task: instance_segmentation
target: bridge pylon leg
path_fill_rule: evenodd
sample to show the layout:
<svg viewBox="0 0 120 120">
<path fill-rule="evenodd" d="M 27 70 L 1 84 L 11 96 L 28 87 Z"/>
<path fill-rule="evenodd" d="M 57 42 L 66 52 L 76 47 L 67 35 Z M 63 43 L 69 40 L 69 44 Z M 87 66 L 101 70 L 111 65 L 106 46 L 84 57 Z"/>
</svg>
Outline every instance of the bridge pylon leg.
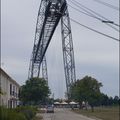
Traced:
<svg viewBox="0 0 120 120">
<path fill-rule="evenodd" d="M 71 95 L 70 91 L 70 87 L 76 80 L 75 68 L 74 53 L 73 46 L 72 35 L 70 21 L 68 9 L 67 7 L 66 10 L 61 19 L 61 26 L 62 42 L 63 57 L 64 65 L 65 76 L 66 82 L 67 93 L 68 99 L 69 99 Z"/>
</svg>

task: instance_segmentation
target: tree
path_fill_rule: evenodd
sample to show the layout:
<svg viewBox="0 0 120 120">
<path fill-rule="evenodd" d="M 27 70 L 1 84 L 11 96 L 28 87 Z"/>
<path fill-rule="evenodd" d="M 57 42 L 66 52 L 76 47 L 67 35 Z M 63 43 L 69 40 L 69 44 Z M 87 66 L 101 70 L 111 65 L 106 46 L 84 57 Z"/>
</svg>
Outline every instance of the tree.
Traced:
<svg viewBox="0 0 120 120">
<path fill-rule="evenodd" d="M 118 105 L 119 103 L 119 97 L 117 96 L 115 96 L 113 100 L 114 105 Z"/>
<path fill-rule="evenodd" d="M 25 85 L 21 86 L 20 93 L 20 100 L 25 104 L 38 104 L 44 102 L 45 102 L 45 101 L 48 97 L 50 93 L 50 91 L 46 81 L 42 78 L 33 78 L 31 79 L 26 81 Z"/>
<path fill-rule="evenodd" d="M 101 99 L 101 105 L 104 106 L 108 106 L 109 104 L 109 97 L 105 94 L 102 93 L 101 97 L 100 101 Z"/>
<path fill-rule="evenodd" d="M 99 105 L 100 103 L 101 92 L 100 91 L 100 87 L 102 87 L 102 83 L 99 82 L 94 78 L 87 76 L 86 75 L 83 79 L 79 80 L 78 80 L 72 85 L 70 90 L 71 94 L 71 99 L 75 100 L 80 102 L 85 101 L 89 103 L 91 105 L 92 111 L 94 111 L 94 107 L 95 105 Z"/>
</svg>

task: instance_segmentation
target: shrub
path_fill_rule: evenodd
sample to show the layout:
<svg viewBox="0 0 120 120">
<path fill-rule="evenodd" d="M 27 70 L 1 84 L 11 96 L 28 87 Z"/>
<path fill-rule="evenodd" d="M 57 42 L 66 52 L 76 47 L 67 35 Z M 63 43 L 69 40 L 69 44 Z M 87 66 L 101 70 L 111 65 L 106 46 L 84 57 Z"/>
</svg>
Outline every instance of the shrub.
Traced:
<svg viewBox="0 0 120 120">
<path fill-rule="evenodd" d="M 37 108 L 32 106 L 23 106 L 15 108 L 15 111 L 22 113 L 23 113 L 27 120 L 31 120 L 36 114 Z"/>
<path fill-rule="evenodd" d="M 15 112 L 14 110 L 5 108 L 4 107 L 0 107 L 0 114 L 1 112 L 0 116 L 0 120 L 26 120 L 25 116 L 23 115 L 25 114 Z"/>
<path fill-rule="evenodd" d="M 0 120 L 29 120 L 33 119 L 33 118 L 36 114 L 37 108 L 35 107 L 30 107 L 26 106 L 28 107 L 18 107 L 14 109 L 8 109 L 4 107 L 0 107 L 0 114 L 1 112 L 0 116 Z"/>
</svg>

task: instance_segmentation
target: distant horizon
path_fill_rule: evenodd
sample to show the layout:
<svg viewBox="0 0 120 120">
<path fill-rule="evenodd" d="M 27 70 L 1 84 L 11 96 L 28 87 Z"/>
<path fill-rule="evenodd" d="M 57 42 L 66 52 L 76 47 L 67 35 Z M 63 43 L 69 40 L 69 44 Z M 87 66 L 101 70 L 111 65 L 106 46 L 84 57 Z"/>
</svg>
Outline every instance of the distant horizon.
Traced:
<svg viewBox="0 0 120 120">
<path fill-rule="evenodd" d="M 102 85 L 103 85 L 100 89 L 101 93 L 103 93 L 109 97 L 115 98 L 114 97 L 116 96 L 120 97 L 119 95 L 112 95 L 114 96 L 108 95 L 108 94 L 101 91 L 102 87 L 104 87 L 103 83 Z M 13 76 L 11 76 L 1 67 L 4 72 L 6 72 L 7 75 L 17 82 L 20 86 L 25 85 L 25 83 L 20 85 L 16 80 L 11 77 Z M 64 97 L 60 98 L 62 97 L 56 98 L 54 99 L 66 99 L 65 96 L 66 91 L 64 94 Z M 51 97 L 49 98 L 52 98 L 53 94 L 52 92 L 50 95 Z M 77 80 L 81 80 L 82 78 L 81 79 L 77 79 Z M 83 79 L 85 77 L 84 75 Z M 88 76 L 91 77 L 93 76 Z M 26 82 L 28 79 L 25 81 Z M 86 74 L 86 76 L 87 76 L 87 75 Z M 98 82 L 99 82 L 99 81 L 98 80 Z"/>
</svg>

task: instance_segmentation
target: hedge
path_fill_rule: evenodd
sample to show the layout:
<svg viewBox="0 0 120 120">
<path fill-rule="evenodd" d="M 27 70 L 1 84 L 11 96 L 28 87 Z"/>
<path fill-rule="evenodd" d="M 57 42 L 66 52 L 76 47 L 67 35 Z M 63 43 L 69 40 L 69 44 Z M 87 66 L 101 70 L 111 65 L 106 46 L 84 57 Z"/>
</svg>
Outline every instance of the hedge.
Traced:
<svg viewBox="0 0 120 120">
<path fill-rule="evenodd" d="M 18 107 L 14 109 L 8 109 L 4 107 L 0 107 L 0 120 L 31 120 L 35 117 L 37 109 L 38 108 L 32 107 L 27 107 L 29 106 L 25 107 Z"/>
</svg>

